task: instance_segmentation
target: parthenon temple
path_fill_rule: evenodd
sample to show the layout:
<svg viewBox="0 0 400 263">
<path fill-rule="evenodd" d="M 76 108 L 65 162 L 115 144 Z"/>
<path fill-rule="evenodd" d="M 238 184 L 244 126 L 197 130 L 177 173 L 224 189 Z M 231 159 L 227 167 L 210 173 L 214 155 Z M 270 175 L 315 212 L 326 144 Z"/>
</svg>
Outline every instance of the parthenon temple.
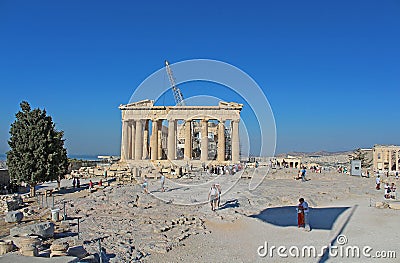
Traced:
<svg viewBox="0 0 400 263">
<path fill-rule="evenodd" d="M 158 161 L 162 160 L 176 162 L 182 161 L 189 162 L 237 163 L 240 161 L 240 152 L 239 129 L 240 113 L 243 105 L 232 102 L 219 102 L 219 106 L 155 106 L 153 100 L 143 100 L 141 101 L 118 106 L 122 113 L 122 127 L 121 160 L 130 163 L 149 161 Z"/>
</svg>

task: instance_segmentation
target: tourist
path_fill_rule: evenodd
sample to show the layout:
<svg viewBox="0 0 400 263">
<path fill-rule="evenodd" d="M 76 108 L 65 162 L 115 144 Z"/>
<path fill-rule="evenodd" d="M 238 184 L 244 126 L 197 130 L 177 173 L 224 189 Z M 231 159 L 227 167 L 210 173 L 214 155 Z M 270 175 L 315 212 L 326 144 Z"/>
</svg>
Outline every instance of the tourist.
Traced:
<svg viewBox="0 0 400 263">
<path fill-rule="evenodd" d="M 301 174 L 302 174 L 301 170 L 298 170 L 298 172 L 294 178 L 296 180 L 297 180 L 301 179 Z"/>
<path fill-rule="evenodd" d="M 218 189 L 217 204 L 217 208 L 221 207 L 220 206 L 221 193 L 222 193 L 221 185 L 219 184 L 215 184 L 217 191 Z"/>
<path fill-rule="evenodd" d="M 302 209 L 304 213 L 304 226 L 306 231 L 310 231 L 311 229 L 309 222 L 309 208 L 308 203 L 303 199 L 305 198 L 301 198 L 300 197 L 299 202 L 302 207 Z"/>
<path fill-rule="evenodd" d="M 102 184 L 102 179 L 100 179 L 98 183 L 98 187 L 99 185 L 101 188 Z"/>
<path fill-rule="evenodd" d="M 306 169 L 304 166 L 301 172 L 301 174 L 302 182 L 306 182 Z"/>
<path fill-rule="evenodd" d="M 299 227 L 303 227 L 305 226 L 304 221 L 304 211 L 303 207 L 301 203 L 300 202 L 297 206 L 296 210 L 297 212 L 298 227 L 301 228 Z"/>
<path fill-rule="evenodd" d="M 397 170 L 395 176 L 396 180 L 400 179 L 399 178 L 399 172 Z"/>
<path fill-rule="evenodd" d="M 76 180 L 76 184 L 77 188 L 80 188 L 80 180 L 78 177 Z"/>
<path fill-rule="evenodd" d="M 92 189 L 93 187 L 93 183 L 91 179 L 89 182 L 89 189 Z"/>
<path fill-rule="evenodd" d="M 73 182 L 72 183 L 74 189 L 76 185 L 76 180 L 77 179 L 73 178 Z"/>
<path fill-rule="evenodd" d="M 390 195 L 391 189 L 389 185 L 389 183 L 386 183 L 384 187 L 385 191 L 384 198 L 386 199 L 390 199 Z"/>
<path fill-rule="evenodd" d="M 162 173 L 160 179 L 161 187 L 161 191 L 164 192 L 165 192 L 164 183 L 165 185 L 165 177 Z"/>
<path fill-rule="evenodd" d="M 148 184 L 147 179 L 145 179 L 142 185 L 143 192 L 146 194 L 148 194 L 149 193 L 148 188 Z"/>
<path fill-rule="evenodd" d="M 378 173 L 376 180 L 376 190 L 380 190 L 380 176 Z"/>
<path fill-rule="evenodd" d="M 391 192 L 391 196 L 389 196 L 393 199 L 397 199 L 396 196 L 396 187 L 394 183 L 393 182 L 390 188 Z"/>
<path fill-rule="evenodd" d="M 217 202 L 218 191 L 215 185 L 216 184 L 212 184 L 212 185 L 209 192 L 208 196 L 208 200 L 210 201 L 212 211 L 215 211 Z"/>
</svg>

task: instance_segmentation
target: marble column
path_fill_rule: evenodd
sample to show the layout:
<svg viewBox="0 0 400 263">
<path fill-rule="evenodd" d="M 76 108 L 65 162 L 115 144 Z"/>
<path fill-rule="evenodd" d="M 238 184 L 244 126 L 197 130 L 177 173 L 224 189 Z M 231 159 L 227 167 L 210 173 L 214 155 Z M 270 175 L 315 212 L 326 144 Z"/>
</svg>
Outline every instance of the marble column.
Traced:
<svg viewBox="0 0 400 263">
<path fill-rule="evenodd" d="M 390 150 L 388 151 L 388 155 L 389 161 L 388 159 L 389 165 L 388 171 L 391 171 L 392 165 L 392 151 Z"/>
<path fill-rule="evenodd" d="M 396 157 L 396 171 L 399 171 L 399 152 L 400 151 L 396 150 L 395 159 Z"/>
<path fill-rule="evenodd" d="M 168 159 L 171 160 L 175 160 L 176 158 L 176 121 L 172 119 L 168 120 Z"/>
<path fill-rule="evenodd" d="M 185 123 L 185 137 L 184 154 L 185 160 L 191 160 L 192 158 L 192 144 L 191 127 L 191 120 L 187 120 Z"/>
<path fill-rule="evenodd" d="M 225 161 L 225 121 L 221 120 L 220 120 L 218 124 L 218 137 L 217 160 L 218 162 L 222 162 Z"/>
<path fill-rule="evenodd" d="M 141 120 L 136 120 L 136 125 L 135 144 L 135 158 L 136 160 L 140 160 L 142 159 L 143 149 L 143 121 Z"/>
<path fill-rule="evenodd" d="M 148 140 L 149 132 L 148 130 L 149 122 L 150 121 L 146 120 L 144 122 L 143 140 L 143 151 L 142 158 L 143 160 L 148 159 Z"/>
<path fill-rule="evenodd" d="M 202 119 L 201 122 L 201 155 L 200 159 L 203 163 L 204 162 L 208 160 L 208 120 L 204 119 Z"/>
<path fill-rule="evenodd" d="M 128 133 L 129 121 L 123 120 L 122 123 L 122 132 L 121 149 L 121 160 L 127 160 L 128 158 L 129 145 L 128 142 Z"/>
<path fill-rule="evenodd" d="M 132 121 L 129 121 L 128 123 L 127 138 L 128 136 L 127 149 L 128 153 L 127 154 L 127 159 L 130 160 L 128 159 L 133 159 L 132 154 L 131 156 L 132 144 Z"/>
<path fill-rule="evenodd" d="M 158 146 L 157 144 L 158 149 L 157 152 L 158 150 L 158 155 L 157 159 L 160 160 L 162 159 L 162 120 L 159 120 L 158 124 L 158 128 L 159 126 L 157 137 L 158 135 Z"/>
<path fill-rule="evenodd" d="M 158 121 L 156 120 L 152 120 L 152 132 L 150 140 L 151 154 L 151 160 L 157 160 L 158 156 Z"/>
<path fill-rule="evenodd" d="M 238 163 L 240 158 L 240 151 L 239 132 L 239 120 L 233 120 L 231 121 L 232 129 L 231 141 L 232 147 L 232 162 L 234 163 Z"/>
<path fill-rule="evenodd" d="M 135 145 L 136 127 L 135 121 L 131 121 L 130 124 L 130 130 L 131 128 L 130 137 L 130 149 L 129 151 L 130 155 L 130 159 L 135 159 Z"/>
</svg>

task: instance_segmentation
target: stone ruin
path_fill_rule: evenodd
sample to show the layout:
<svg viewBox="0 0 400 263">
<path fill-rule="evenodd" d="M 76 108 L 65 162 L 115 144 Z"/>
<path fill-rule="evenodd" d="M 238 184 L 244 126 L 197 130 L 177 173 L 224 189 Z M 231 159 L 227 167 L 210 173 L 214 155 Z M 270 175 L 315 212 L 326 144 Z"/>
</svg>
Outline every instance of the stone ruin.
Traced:
<svg viewBox="0 0 400 263">
<path fill-rule="evenodd" d="M 0 214 L 3 214 L 8 213 L 8 212 L 17 210 L 23 203 L 22 197 L 20 195 L 16 194 L 11 194 L 13 195 L 0 195 Z"/>
</svg>

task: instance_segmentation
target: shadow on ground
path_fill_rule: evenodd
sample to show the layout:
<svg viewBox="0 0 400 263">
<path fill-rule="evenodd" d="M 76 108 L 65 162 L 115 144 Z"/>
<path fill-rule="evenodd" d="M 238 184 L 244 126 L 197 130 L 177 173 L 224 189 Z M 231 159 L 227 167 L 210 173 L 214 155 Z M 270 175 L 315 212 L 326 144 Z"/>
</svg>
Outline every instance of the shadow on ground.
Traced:
<svg viewBox="0 0 400 263">
<path fill-rule="evenodd" d="M 297 217 L 296 206 L 286 206 L 282 207 L 278 207 L 268 208 L 255 215 L 250 215 L 250 217 L 259 219 L 267 223 L 282 227 L 297 226 Z M 326 208 L 310 208 L 309 217 L 310 224 L 312 229 L 316 229 L 331 230 L 334 224 L 338 217 L 350 207 L 330 207 Z"/>
<path fill-rule="evenodd" d="M 219 211 L 220 210 L 231 208 L 236 208 L 240 206 L 238 199 L 232 199 L 234 200 L 229 200 L 227 201 L 219 207 Z"/>
</svg>

